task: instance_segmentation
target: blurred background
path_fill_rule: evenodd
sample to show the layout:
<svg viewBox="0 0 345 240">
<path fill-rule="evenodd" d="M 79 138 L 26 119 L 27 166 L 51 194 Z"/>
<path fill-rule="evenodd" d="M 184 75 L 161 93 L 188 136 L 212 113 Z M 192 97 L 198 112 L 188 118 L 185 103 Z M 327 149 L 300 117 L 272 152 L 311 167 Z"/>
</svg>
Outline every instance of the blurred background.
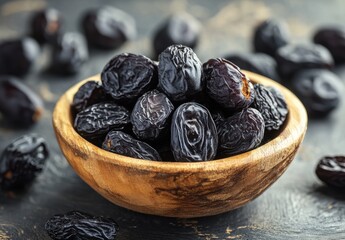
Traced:
<svg viewBox="0 0 345 240">
<path fill-rule="evenodd" d="M 34 14 L 42 9 L 53 8 L 60 12 L 61 22 L 61 32 L 78 32 L 83 35 L 82 19 L 87 11 L 108 5 L 121 9 L 134 19 L 136 32 L 127 40 L 115 47 L 104 49 L 89 44 L 87 57 L 83 58 L 76 71 L 68 74 L 51 71 L 53 44 L 41 44 L 39 52 L 28 72 L 17 77 L 44 100 L 44 111 L 41 119 L 30 127 L 20 128 L 13 127 L 0 118 L 0 151 L 14 139 L 24 134 L 35 132 L 46 138 L 50 149 L 51 156 L 44 171 L 30 190 L 18 193 L 0 193 L 0 239 L 49 239 L 44 230 L 44 221 L 54 214 L 74 209 L 84 210 L 101 215 L 109 215 L 119 222 L 122 229 L 118 239 L 185 239 L 286 239 L 290 237 L 304 236 L 300 239 L 345 239 L 345 229 L 344 224 L 345 208 L 344 197 L 338 192 L 325 189 L 314 173 L 318 160 L 324 155 L 344 155 L 345 137 L 345 108 L 343 99 L 325 118 L 310 118 L 306 137 L 297 157 L 283 177 L 258 199 L 242 208 L 219 216 L 194 220 L 168 219 L 137 214 L 110 204 L 95 193 L 77 177 L 61 154 L 55 138 L 51 122 L 52 112 L 59 97 L 70 87 L 81 80 L 99 73 L 107 62 L 118 53 L 127 52 L 142 54 L 155 59 L 153 40 L 158 31 L 172 14 L 186 12 L 193 16 L 199 25 L 197 43 L 194 49 L 202 63 L 214 57 L 224 57 L 234 53 L 253 53 L 253 35 L 258 24 L 267 19 L 277 19 L 285 23 L 290 31 L 290 43 L 311 43 L 315 32 L 323 26 L 345 26 L 345 2 L 341 0 L 324 1 L 320 0 L 295 0 L 283 1 L 265 0 L 222 1 L 192 0 L 188 1 L 178 0 L 169 1 L 147 0 L 140 1 L 128 0 L 57 0 L 46 1 L 40 0 L 0 0 L 0 42 L 12 39 L 19 39 L 32 34 L 31 23 Z M 345 66 L 341 62 L 332 69 L 344 86 L 345 80 Z"/>
</svg>

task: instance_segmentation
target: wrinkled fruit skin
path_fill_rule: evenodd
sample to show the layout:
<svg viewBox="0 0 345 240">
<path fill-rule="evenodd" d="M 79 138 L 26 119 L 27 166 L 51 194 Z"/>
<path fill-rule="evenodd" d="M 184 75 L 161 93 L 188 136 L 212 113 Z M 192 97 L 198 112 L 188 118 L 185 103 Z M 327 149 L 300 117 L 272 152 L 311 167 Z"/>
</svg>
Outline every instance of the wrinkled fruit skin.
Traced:
<svg viewBox="0 0 345 240">
<path fill-rule="evenodd" d="M 322 45 L 328 49 L 337 63 L 341 63 L 345 62 L 345 28 L 343 27 L 329 27 L 327 28 L 322 28 L 318 30 L 315 34 L 313 38 L 313 41 L 317 44 L 318 44 Z"/>
<path fill-rule="evenodd" d="M 179 44 L 192 48 L 195 48 L 199 40 L 200 35 L 201 31 L 201 26 L 199 22 L 192 16 L 186 13 L 176 13 L 169 17 L 156 31 L 154 35 L 153 42 L 154 51 L 156 56 L 158 56 L 162 52 L 168 47 L 172 45 Z"/>
<path fill-rule="evenodd" d="M 28 73 L 31 69 L 40 53 L 40 48 L 38 44 L 34 39 L 26 37 L 27 38 L 11 40 L 4 41 L 0 43 L 0 74 L 5 74 L 18 76 L 22 76 Z"/>
<path fill-rule="evenodd" d="M 136 136 L 140 139 L 147 140 L 153 140 L 157 139 L 162 131 L 164 130 L 168 123 L 171 115 L 174 110 L 174 107 L 170 100 L 166 96 L 166 95 L 156 90 L 146 93 L 141 97 L 139 98 L 132 111 L 131 116 L 131 122 L 133 126 L 133 131 Z"/>
<path fill-rule="evenodd" d="M 59 35 L 61 32 L 62 22 L 62 18 L 60 13 L 58 10 L 50 8 L 51 9 L 46 9 L 37 12 L 32 16 L 30 24 L 31 30 L 31 35 L 35 40 L 41 44 L 46 43 L 54 43 L 57 39 Z"/>
<path fill-rule="evenodd" d="M 218 141 L 216 126 L 209 111 L 203 106 L 197 103 L 191 102 L 180 105 L 174 113 L 172 118 L 171 131 L 171 149 L 173 153 L 175 161 L 192 162 L 197 162 L 210 160 L 214 159 L 217 153 Z"/>
<path fill-rule="evenodd" d="M 51 61 L 51 68 L 52 72 L 65 75 L 78 73 L 83 65 L 88 59 L 88 50 L 84 36 L 76 32 L 70 32 L 64 34 L 57 42 L 53 47 Z"/>
<path fill-rule="evenodd" d="M 159 154 L 156 150 L 146 143 L 133 138 L 129 135 L 120 131 L 110 131 L 107 135 L 102 145 L 102 148 L 108 151 L 127 156 L 129 157 L 142 159 L 146 160 L 150 160 L 161 161 L 161 158 Z"/>
<path fill-rule="evenodd" d="M 254 91 L 253 86 L 249 79 L 240 70 L 237 66 L 225 59 L 218 58 L 216 59 L 211 59 L 203 64 L 204 76 L 206 82 L 208 95 L 225 109 L 233 110 L 245 108 L 249 106 L 253 102 L 255 94 Z"/>
<path fill-rule="evenodd" d="M 279 48 L 284 46 L 289 43 L 290 38 L 290 34 L 287 26 L 284 22 L 271 19 L 263 22 L 257 26 L 254 32 L 254 36 L 253 43 L 255 52 L 262 52 L 274 57 L 276 52 Z"/>
<path fill-rule="evenodd" d="M 101 74 L 101 78 L 103 86 L 107 94 L 109 94 L 113 99 L 123 101 L 134 101 L 148 90 L 154 88 L 157 83 L 157 69 L 154 63 L 148 58 L 144 56 L 128 53 L 123 53 L 112 58 L 106 65 L 103 70 Z"/>
<path fill-rule="evenodd" d="M 234 54 L 226 56 L 227 57 L 224 58 L 233 63 L 239 67 L 241 69 L 249 71 L 260 74 L 276 81 L 278 81 L 279 77 L 277 71 L 277 64 L 275 60 L 275 59 L 268 55 L 263 53 L 236 53 L 238 54 Z"/>
<path fill-rule="evenodd" d="M 34 92 L 29 88 L 21 82 L 12 77 L 5 76 L 0 78 L 0 111 L 4 119 L 12 126 L 18 128 L 26 128 L 31 126 L 41 119 L 41 117 L 44 110 L 43 106 L 43 102 L 41 98 Z"/>
<path fill-rule="evenodd" d="M 321 180 L 327 184 L 334 187 L 343 188 L 345 187 L 345 156 L 326 156 L 321 159 L 318 164 L 316 170 L 316 174 L 320 180 Z"/>
<path fill-rule="evenodd" d="M 120 130 L 124 128 L 129 122 L 129 111 L 125 108 L 114 103 L 107 102 L 105 103 L 101 103 L 95 104 L 78 113 L 75 118 L 74 127 L 79 134 L 83 137 L 89 140 L 97 138 L 106 135 L 109 131 L 113 129 Z"/>
<path fill-rule="evenodd" d="M 218 134 L 219 140 L 219 151 L 218 153 L 219 157 L 226 157 L 245 152 L 255 148 L 255 147 L 259 146 L 263 139 L 265 130 L 265 123 L 263 118 L 260 112 L 253 108 L 247 108 L 227 118 L 219 128 Z"/>
<path fill-rule="evenodd" d="M 35 178 L 39 172 L 41 172 L 48 156 L 48 150 L 44 139 L 33 134 L 29 135 L 25 135 L 19 138 L 14 141 L 8 146 L 4 150 L 0 158 L 0 184 L 2 189 L 6 190 L 10 190 L 23 187 L 31 183 Z"/>
<path fill-rule="evenodd" d="M 107 97 L 102 86 L 99 82 L 93 81 L 88 81 L 80 87 L 74 96 L 72 104 L 72 109 L 73 109 L 75 113 L 77 113 L 94 104 L 99 103 L 104 101 L 108 98 Z"/>
<path fill-rule="evenodd" d="M 181 45 L 173 45 L 164 50 L 159 56 L 158 75 L 159 85 L 158 83 L 158 88 L 164 92 L 172 101 L 177 102 L 187 101 L 202 92 L 204 85 L 202 77 L 202 65 L 200 61 L 192 49 Z"/>
<path fill-rule="evenodd" d="M 319 117 L 327 116 L 328 114 L 339 106 L 342 96 L 344 88 L 342 83 L 338 76 L 331 72 L 327 70 L 317 69 L 308 70 L 302 71 L 293 78 L 290 84 L 290 87 L 303 103 L 307 110 L 310 116 Z"/>
<path fill-rule="evenodd" d="M 109 218 L 99 217 L 93 216 L 83 212 L 77 211 L 72 211 L 65 214 L 61 214 L 55 215 L 46 222 L 45 228 L 49 236 L 54 240 L 114 240 L 119 230 L 118 224 L 114 220 Z"/>
<path fill-rule="evenodd" d="M 287 116 L 288 112 L 287 105 L 283 96 L 276 90 L 270 91 L 270 89 L 260 84 L 255 84 L 254 87 L 256 94 L 253 106 L 255 108 L 260 112 L 265 122 L 265 126 L 266 130 L 270 131 L 275 130 L 279 130 L 283 124 Z"/>
<path fill-rule="evenodd" d="M 136 28 L 135 21 L 130 15 L 123 11 L 119 9 L 113 7 L 107 6 L 97 9 L 88 11 L 84 16 L 82 20 L 82 27 L 85 35 L 90 45 L 103 49 L 113 49 L 118 48 L 123 45 L 127 41 L 133 39 L 136 35 Z"/>
<path fill-rule="evenodd" d="M 281 77 L 286 80 L 290 80 L 298 71 L 315 68 L 318 69 L 330 69 L 334 66 L 334 62 L 332 57 L 330 53 L 326 48 L 321 45 L 315 44 L 309 43 L 311 44 L 297 45 L 288 45 L 279 49 L 278 50 L 276 56 L 278 67 L 278 71 Z"/>
</svg>

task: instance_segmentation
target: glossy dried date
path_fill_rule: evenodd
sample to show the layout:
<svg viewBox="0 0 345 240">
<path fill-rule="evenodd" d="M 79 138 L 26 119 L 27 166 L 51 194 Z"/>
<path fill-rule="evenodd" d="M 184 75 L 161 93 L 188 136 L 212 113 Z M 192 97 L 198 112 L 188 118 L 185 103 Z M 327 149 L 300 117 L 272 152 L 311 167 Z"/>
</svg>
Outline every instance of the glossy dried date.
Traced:
<svg viewBox="0 0 345 240">
<path fill-rule="evenodd" d="M 39 172 L 41 172 L 48 156 L 48 152 L 45 140 L 37 135 L 32 134 L 30 135 L 25 135 L 13 141 L 10 145 L 6 147 L 2 154 L 0 158 L 0 186 L 5 190 L 11 190 L 17 188 L 23 187 L 31 183 L 35 178 Z"/>
<path fill-rule="evenodd" d="M 113 219 L 95 216 L 90 215 L 86 213 L 78 211 L 72 211 L 65 214 L 61 214 L 55 215 L 47 221 L 45 225 L 45 229 L 50 237 L 55 240 L 109 240 L 114 240 L 119 230 L 119 226 Z"/>
<path fill-rule="evenodd" d="M 51 58 L 50 68 L 54 73 L 61 74 L 74 74 L 79 72 L 84 63 L 88 60 L 88 49 L 84 37 L 80 34 L 76 32 L 70 32 L 63 35 L 53 46 Z"/>
<path fill-rule="evenodd" d="M 173 153 L 175 161 L 191 162 L 195 162 L 211 160 L 216 156 L 218 144 L 217 129 L 209 110 L 200 104 L 192 102 L 186 103 L 179 106 L 173 114 L 171 128 L 171 149 Z"/>
<path fill-rule="evenodd" d="M 144 94 L 141 98 L 139 98 L 132 111 L 131 116 L 131 122 L 133 126 L 133 131 L 136 136 L 140 139 L 147 140 L 153 140 L 157 139 L 161 132 L 167 125 L 171 115 L 174 110 L 174 107 L 170 100 L 166 96 L 166 95 L 156 90 L 154 90 Z"/>
<path fill-rule="evenodd" d="M 337 27 L 333 26 L 335 27 L 328 27 L 320 28 L 315 34 L 313 38 L 314 43 L 320 44 L 327 48 L 330 52 L 337 63 L 341 63 L 345 62 L 345 27 Z"/>
<path fill-rule="evenodd" d="M 168 47 L 175 44 L 181 44 L 185 46 L 189 47 L 193 49 L 197 45 L 199 38 L 201 30 L 201 26 L 199 22 L 195 18 L 189 14 L 185 13 L 175 13 L 168 18 L 156 31 L 153 38 L 153 45 L 156 57 Z"/>
<path fill-rule="evenodd" d="M 338 76 L 331 72 L 327 70 L 317 69 L 312 69 L 308 70 L 302 71 L 295 76 L 291 81 L 290 86 L 292 90 L 300 99 L 303 103 L 307 110 L 310 116 L 317 117 L 321 117 L 326 116 L 335 109 L 339 106 L 343 91 L 344 88 L 342 83 Z"/>
<path fill-rule="evenodd" d="M 254 100 L 253 107 L 257 109 L 261 113 L 263 118 L 265 122 L 265 126 L 266 130 L 270 131 L 275 130 L 279 130 L 283 124 L 286 118 L 288 111 L 287 105 L 284 98 L 282 94 L 277 91 L 279 90 L 273 90 L 273 92 L 268 88 L 260 84 L 255 84 L 254 87 L 256 95 Z"/>
<path fill-rule="evenodd" d="M 334 187 L 343 188 L 345 187 L 345 156 L 326 156 L 321 159 L 318 164 L 316 168 L 316 174 L 320 180 L 321 180 L 327 184 Z"/>
<path fill-rule="evenodd" d="M 102 86 L 99 82 L 93 81 L 89 81 L 85 83 L 78 89 L 78 90 L 74 96 L 73 101 L 71 107 L 72 105 L 73 110 L 77 113 L 94 104 L 99 103 L 106 100 L 108 98 L 107 97 Z"/>
<path fill-rule="evenodd" d="M 263 118 L 260 112 L 253 108 L 247 108 L 227 118 L 219 128 L 218 135 L 219 140 L 218 157 L 226 157 L 245 152 L 253 149 L 260 145 L 263 139 L 265 130 L 265 123 Z"/>
<path fill-rule="evenodd" d="M 0 77 L 0 110 L 6 122 L 8 122 L 11 126 L 16 127 L 29 127 L 38 121 L 41 117 L 44 109 L 42 100 L 38 95 L 25 85 L 21 82 L 12 77 L 5 77 Z"/>
<path fill-rule="evenodd" d="M 179 102 L 189 100 L 197 95 L 202 92 L 204 86 L 202 76 L 202 65 L 200 61 L 196 55 L 191 48 L 180 45 L 173 45 L 164 50 L 159 56 L 158 75 L 159 85 L 158 83 L 158 88 L 164 92 L 172 101 Z"/>
<path fill-rule="evenodd" d="M 135 20 L 130 15 L 123 11 L 119 9 L 109 6 L 103 6 L 102 8 L 90 10 L 86 12 L 82 20 L 82 27 L 85 35 L 90 45 L 100 48 L 105 49 L 112 49 L 117 48 L 124 44 L 127 41 L 133 39 L 136 35 L 136 29 Z"/>
<path fill-rule="evenodd" d="M 333 67 L 334 63 L 333 59 L 330 53 L 326 48 L 321 45 L 309 43 L 311 44 L 287 45 L 277 50 L 276 58 L 278 66 L 278 71 L 281 77 L 289 80 L 299 71 L 309 69 L 329 69 Z"/>
<path fill-rule="evenodd" d="M 77 114 L 74 123 L 74 127 L 79 134 L 83 137 L 90 140 L 103 136 L 113 129 L 119 130 L 124 128 L 129 122 L 129 111 L 125 108 L 114 103 L 106 102 L 102 103 L 95 104 L 85 109 Z"/>
<path fill-rule="evenodd" d="M 285 46 L 289 42 L 290 38 L 290 34 L 287 26 L 285 22 L 273 19 L 269 19 L 264 21 L 257 26 L 254 32 L 254 36 L 253 43 L 255 52 L 262 52 L 272 56 L 274 56 L 277 50 L 281 47 Z"/>
<path fill-rule="evenodd" d="M 204 77 L 206 82 L 208 95 L 225 109 L 232 110 L 240 109 L 248 107 L 253 101 L 255 95 L 252 83 L 250 81 L 246 76 L 246 75 L 242 73 L 238 67 L 231 62 L 225 59 L 218 58 L 209 60 L 203 65 Z"/>
<path fill-rule="evenodd" d="M 157 83 L 157 69 L 155 64 L 148 58 L 142 55 L 138 55 L 129 53 L 123 53 L 116 56 L 109 61 L 104 68 L 101 74 L 102 83 L 105 90 L 109 95 L 116 100 L 129 101 L 135 100 L 149 89 L 153 89 Z"/>
<path fill-rule="evenodd" d="M 158 152 L 152 147 L 146 143 L 135 139 L 129 135 L 120 131 L 110 131 L 107 135 L 102 145 L 102 148 L 108 151 L 123 155 L 130 157 L 142 159 L 147 160 L 152 160 L 161 161 L 161 158 Z"/>
</svg>

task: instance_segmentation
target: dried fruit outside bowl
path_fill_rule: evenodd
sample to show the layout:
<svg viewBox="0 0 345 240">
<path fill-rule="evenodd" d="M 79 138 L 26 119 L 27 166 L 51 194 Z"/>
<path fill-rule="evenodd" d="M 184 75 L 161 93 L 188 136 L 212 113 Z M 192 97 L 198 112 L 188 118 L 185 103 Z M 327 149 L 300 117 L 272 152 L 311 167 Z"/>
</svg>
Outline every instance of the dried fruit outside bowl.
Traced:
<svg viewBox="0 0 345 240">
<path fill-rule="evenodd" d="M 204 162 L 160 162 L 136 159 L 112 153 L 99 148 L 82 138 L 73 128 L 73 121 L 70 107 L 74 94 L 84 82 L 93 79 L 99 79 L 98 75 L 79 83 L 68 90 L 59 100 L 54 110 L 53 119 L 54 128 L 59 145 L 64 155 L 77 174 L 96 191 L 110 201 L 119 206 L 143 213 L 164 216 L 188 218 L 215 215 L 240 207 L 257 197 L 279 178 L 294 158 L 307 130 L 307 115 L 304 107 L 295 95 L 279 84 L 265 77 L 252 73 L 244 71 L 253 82 L 278 88 L 286 98 L 289 110 L 285 125 L 277 137 L 257 148 L 248 152 L 222 159 Z"/>
</svg>

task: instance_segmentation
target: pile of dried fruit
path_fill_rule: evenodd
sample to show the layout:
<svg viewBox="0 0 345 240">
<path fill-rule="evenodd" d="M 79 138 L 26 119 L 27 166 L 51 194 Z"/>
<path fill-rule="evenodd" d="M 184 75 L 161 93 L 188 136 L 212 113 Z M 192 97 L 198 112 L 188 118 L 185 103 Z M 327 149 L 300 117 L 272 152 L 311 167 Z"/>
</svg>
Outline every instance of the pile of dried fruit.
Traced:
<svg viewBox="0 0 345 240">
<path fill-rule="evenodd" d="M 145 56 L 128 53 L 124 53 L 116 56 L 107 63 L 101 74 L 102 82 L 90 81 L 82 85 L 74 96 L 72 107 L 75 115 L 74 126 L 77 132 L 84 138 L 108 151 L 136 158 L 154 160 L 185 161 L 194 162 L 211 160 L 246 152 L 260 145 L 264 139 L 266 133 L 277 132 L 282 126 L 288 113 L 288 109 L 283 96 L 278 90 L 258 84 L 252 84 L 250 80 L 236 65 L 225 59 L 218 58 L 209 60 L 203 65 L 191 48 L 181 45 L 172 45 L 164 50 L 159 56 L 158 64 Z"/>
</svg>

